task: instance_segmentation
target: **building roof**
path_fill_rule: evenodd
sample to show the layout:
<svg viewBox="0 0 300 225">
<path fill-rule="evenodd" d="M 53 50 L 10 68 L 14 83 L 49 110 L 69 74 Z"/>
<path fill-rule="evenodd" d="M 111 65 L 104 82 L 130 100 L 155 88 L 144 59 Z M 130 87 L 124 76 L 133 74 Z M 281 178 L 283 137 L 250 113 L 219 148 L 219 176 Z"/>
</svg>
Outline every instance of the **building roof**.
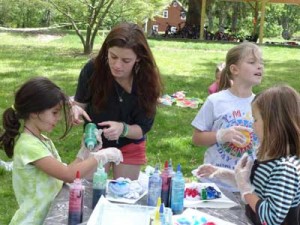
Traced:
<svg viewBox="0 0 300 225">
<path fill-rule="evenodd" d="M 263 2 L 268 3 L 276 3 L 291 4 L 296 4 L 300 5 L 300 0 L 266 0 Z M 223 1 L 227 1 L 242 2 L 262 2 L 262 0 L 221 0 Z"/>
</svg>

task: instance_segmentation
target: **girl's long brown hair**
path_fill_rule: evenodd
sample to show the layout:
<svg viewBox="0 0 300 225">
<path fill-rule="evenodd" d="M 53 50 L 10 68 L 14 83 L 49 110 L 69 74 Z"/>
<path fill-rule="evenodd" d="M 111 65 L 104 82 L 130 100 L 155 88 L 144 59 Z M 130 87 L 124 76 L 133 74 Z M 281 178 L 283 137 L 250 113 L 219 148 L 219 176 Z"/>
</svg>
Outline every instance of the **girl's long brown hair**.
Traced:
<svg viewBox="0 0 300 225">
<path fill-rule="evenodd" d="M 278 85 L 270 88 L 257 95 L 252 102 L 252 107 L 256 107 L 262 116 L 263 124 L 263 140 L 260 140 L 261 142 L 259 149 L 257 153 L 257 159 L 262 160 L 272 159 L 294 155 L 300 157 L 300 97 L 298 92 L 291 87 L 286 85 Z"/>
<path fill-rule="evenodd" d="M 137 86 L 138 103 L 145 111 L 148 116 L 154 116 L 156 109 L 157 101 L 162 93 L 162 84 L 159 71 L 145 36 L 142 30 L 138 25 L 129 23 L 122 23 L 112 29 L 106 38 L 96 58 L 94 59 L 95 71 L 91 80 L 92 105 L 99 110 L 106 104 L 106 100 L 113 89 L 113 78 L 107 61 L 108 59 L 108 49 L 112 47 L 116 47 L 132 49 L 139 59 L 138 66 L 136 63 L 133 69 L 133 79 Z"/>
<path fill-rule="evenodd" d="M 70 122 L 69 109 L 69 98 L 64 94 L 60 88 L 46 77 L 36 77 L 32 78 L 23 84 L 15 94 L 15 100 L 12 106 L 6 109 L 3 114 L 2 119 L 3 127 L 4 131 L 0 137 L 0 146 L 3 147 L 8 157 L 13 157 L 13 150 L 16 139 L 20 133 L 21 122 L 29 118 L 31 113 L 38 113 L 51 108 L 58 104 L 62 104 L 64 115 L 65 127 L 65 131 L 62 137 L 66 135 L 72 126 Z"/>
</svg>

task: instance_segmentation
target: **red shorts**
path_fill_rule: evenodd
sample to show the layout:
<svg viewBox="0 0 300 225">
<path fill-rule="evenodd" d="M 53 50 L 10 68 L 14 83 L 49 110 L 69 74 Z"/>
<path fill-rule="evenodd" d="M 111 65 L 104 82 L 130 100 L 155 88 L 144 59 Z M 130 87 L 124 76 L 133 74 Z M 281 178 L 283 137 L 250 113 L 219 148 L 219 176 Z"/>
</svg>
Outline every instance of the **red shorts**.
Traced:
<svg viewBox="0 0 300 225">
<path fill-rule="evenodd" d="M 137 144 L 133 143 L 124 146 L 120 148 L 121 151 L 123 155 L 123 160 L 122 164 L 141 165 L 146 164 L 147 161 L 145 151 L 146 153 L 146 143 L 147 142 L 143 141 Z"/>
</svg>

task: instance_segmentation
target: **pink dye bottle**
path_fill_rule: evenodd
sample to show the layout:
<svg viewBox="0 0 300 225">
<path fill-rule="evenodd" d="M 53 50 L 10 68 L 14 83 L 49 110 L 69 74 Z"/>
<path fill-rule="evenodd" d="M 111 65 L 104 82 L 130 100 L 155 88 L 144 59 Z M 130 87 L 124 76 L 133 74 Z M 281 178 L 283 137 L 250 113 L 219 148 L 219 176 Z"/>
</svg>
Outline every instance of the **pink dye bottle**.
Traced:
<svg viewBox="0 0 300 225">
<path fill-rule="evenodd" d="M 77 171 L 76 176 L 76 178 L 72 184 L 71 183 L 69 194 L 69 210 L 68 225 L 73 225 L 81 223 L 83 219 L 83 201 L 84 191 L 84 187 L 82 184 L 80 177 L 80 173 L 81 172 Z"/>
<path fill-rule="evenodd" d="M 168 168 L 168 161 L 165 161 L 164 169 L 161 174 L 162 182 L 162 189 L 161 196 L 162 204 L 163 202 L 166 207 L 169 207 L 169 194 L 170 196 L 169 190 L 170 192 L 171 179 Z"/>
</svg>

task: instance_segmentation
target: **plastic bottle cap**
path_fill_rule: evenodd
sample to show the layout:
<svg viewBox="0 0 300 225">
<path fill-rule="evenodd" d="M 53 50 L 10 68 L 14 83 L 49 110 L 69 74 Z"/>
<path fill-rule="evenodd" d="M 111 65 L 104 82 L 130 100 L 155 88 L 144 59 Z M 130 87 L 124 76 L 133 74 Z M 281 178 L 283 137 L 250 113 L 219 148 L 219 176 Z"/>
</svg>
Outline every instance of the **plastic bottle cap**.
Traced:
<svg viewBox="0 0 300 225">
<path fill-rule="evenodd" d="M 92 141 L 88 141 L 90 142 L 86 142 L 88 143 L 86 144 L 88 149 L 91 150 L 95 147 L 93 142 Z"/>
</svg>

